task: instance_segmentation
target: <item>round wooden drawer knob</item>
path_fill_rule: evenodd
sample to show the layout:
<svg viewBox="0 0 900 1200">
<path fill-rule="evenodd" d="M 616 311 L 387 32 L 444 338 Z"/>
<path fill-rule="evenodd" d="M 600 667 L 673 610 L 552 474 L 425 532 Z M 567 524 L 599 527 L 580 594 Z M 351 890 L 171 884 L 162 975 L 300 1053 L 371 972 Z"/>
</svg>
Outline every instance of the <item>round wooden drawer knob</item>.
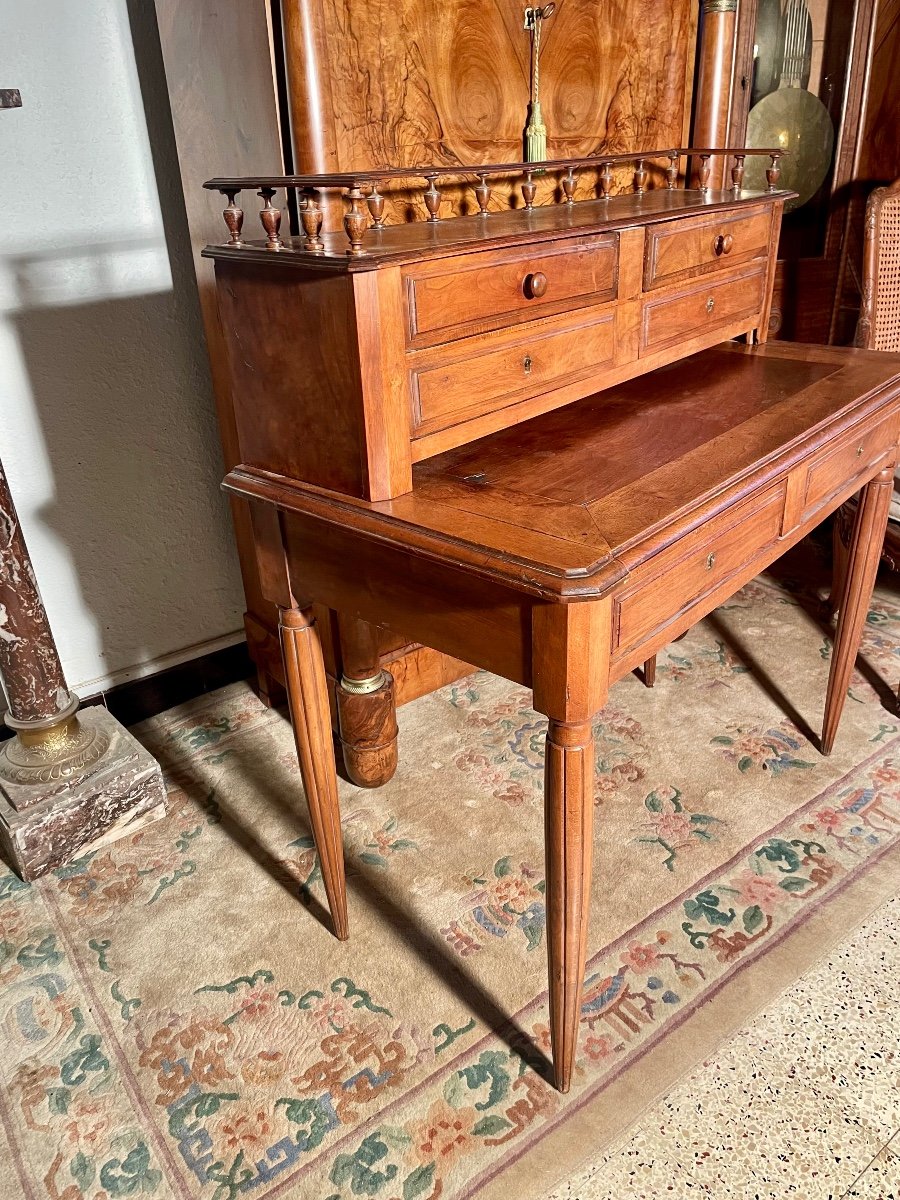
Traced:
<svg viewBox="0 0 900 1200">
<path fill-rule="evenodd" d="M 545 274 L 541 272 L 528 273 L 523 284 L 523 291 L 526 298 L 531 299 L 538 299 L 543 297 L 548 291 L 549 283 Z"/>
<path fill-rule="evenodd" d="M 723 235 L 721 234 L 716 236 L 714 243 L 714 251 L 717 256 L 727 255 L 731 252 L 734 243 L 734 239 L 732 235 Z"/>
</svg>

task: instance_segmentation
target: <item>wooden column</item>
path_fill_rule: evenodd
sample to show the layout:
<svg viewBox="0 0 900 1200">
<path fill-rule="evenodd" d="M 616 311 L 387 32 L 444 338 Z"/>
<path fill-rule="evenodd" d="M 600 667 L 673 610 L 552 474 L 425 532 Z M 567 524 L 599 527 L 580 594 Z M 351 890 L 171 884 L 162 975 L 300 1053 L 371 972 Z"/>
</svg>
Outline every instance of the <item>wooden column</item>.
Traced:
<svg viewBox="0 0 900 1200">
<path fill-rule="evenodd" d="M 701 25 L 698 49 L 698 71 L 692 144 L 699 147 L 717 148 L 728 145 L 737 19 L 737 0 L 703 0 Z M 713 188 L 723 186 L 728 163 L 718 159 L 713 162 L 713 173 L 710 183 Z"/>
<path fill-rule="evenodd" d="M 334 689 L 339 719 L 339 731 L 345 768 L 350 779 L 360 787 L 378 787 L 388 782 L 395 772 L 398 759 L 397 743 L 398 731 L 395 713 L 393 676 L 381 667 L 377 630 L 367 622 L 340 614 L 338 619 L 342 665 L 342 674 Z"/>
<path fill-rule="evenodd" d="M 131 831 L 165 814 L 165 789 L 158 764 L 104 708 L 90 709 L 79 717 L 79 700 L 68 688 L 3 467 L 0 462 L 0 675 L 10 708 L 4 720 L 16 735 L 0 746 L 0 843 L 10 864 L 26 879 L 33 879 L 83 853 L 95 841 Z"/>
</svg>

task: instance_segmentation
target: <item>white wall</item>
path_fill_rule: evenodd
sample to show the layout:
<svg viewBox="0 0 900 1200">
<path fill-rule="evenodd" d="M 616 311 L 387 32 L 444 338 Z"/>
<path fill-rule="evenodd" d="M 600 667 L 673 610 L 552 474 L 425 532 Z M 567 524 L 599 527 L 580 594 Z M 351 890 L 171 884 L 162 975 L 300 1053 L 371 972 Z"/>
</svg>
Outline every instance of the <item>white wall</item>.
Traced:
<svg viewBox="0 0 900 1200">
<path fill-rule="evenodd" d="M 237 639 L 243 605 L 227 507 L 218 487 L 222 474 L 211 389 L 188 245 L 182 229 L 164 234 L 125 0 L 0 0 L 3 87 L 20 87 L 24 108 L 0 112 L 0 449 L 70 686 L 84 694 Z"/>
</svg>

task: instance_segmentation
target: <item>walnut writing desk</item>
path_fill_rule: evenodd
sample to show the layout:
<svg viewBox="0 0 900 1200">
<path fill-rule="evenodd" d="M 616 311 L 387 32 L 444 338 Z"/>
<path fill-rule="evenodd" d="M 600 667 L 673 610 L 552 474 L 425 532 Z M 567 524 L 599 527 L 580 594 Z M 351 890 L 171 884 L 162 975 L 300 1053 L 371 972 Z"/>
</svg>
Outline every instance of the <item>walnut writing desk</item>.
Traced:
<svg viewBox="0 0 900 1200">
<path fill-rule="evenodd" d="M 672 150 L 543 163 L 421 168 L 348 174 L 211 180 L 206 186 L 227 195 L 228 242 L 205 250 L 215 261 L 219 307 L 229 355 L 233 414 L 222 414 L 241 463 L 369 500 L 384 500 L 410 491 L 414 463 L 738 335 L 765 340 L 782 209 L 789 193 L 778 190 L 780 150 Z M 426 647 L 332 611 L 319 610 L 319 625 L 346 771 L 362 787 L 385 783 L 396 763 L 395 694 L 407 699 L 466 673 L 466 664 Z M 283 671 L 277 639 L 257 621 L 247 625 L 264 692 Z M 743 189 L 744 160 L 755 153 L 770 156 L 767 192 Z M 239 197 L 258 189 L 263 240 L 247 240 Z M 272 200 L 284 193 L 298 204 L 303 235 L 281 234 L 282 212 Z M 708 187 L 713 154 L 730 156 L 732 188 L 718 192 Z M 403 209 L 428 219 L 387 226 L 384 217 Z M 343 230 L 323 231 L 324 216 L 335 217 L 344 192 Z M 440 219 L 449 202 L 469 216 Z"/>
<path fill-rule="evenodd" d="M 781 195 L 664 191 L 535 212 L 497 214 L 499 246 L 486 245 L 491 216 L 449 220 L 416 241 L 417 226 L 364 233 L 360 186 L 348 186 L 350 254 L 331 240 L 330 261 L 314 249 L 212 248 L 231 353 L 235 402 L 245 461 L 226 478 L 226 489 L 250 502 L 263 592 L 280 609 L 284 666 L 302 775 L 335 932 L 347 937 L 348 917 L 329 699 L 313 604 L 337 611 L 346 640 L 339 712 L 356 722 L 355 761 L 364 776 L 390 776 L 395 728 L 390 690 L 377 667 L 377 631 L 391 630 L 532 688 L 535 708 L 549 718 L 545 768 L 547 912 L 552 1048 L 557 1085 L 568 1089 L 576 1048 L 587 931 L 593 808 L 593 722 L 614 683 L 727 598 L 862 487 L 826 702 L 823 750 L 833 743 L 872 589 L 900 437 L 900 356 L 823 348 L 714 343 L 743 332 L 755 343 L 764 333 Z M 320 209 L 306 207 L 307 241 L 317 241 Z M 276 222 L 267 206 L 263 220 L 271 241 Z"/>
</svg>

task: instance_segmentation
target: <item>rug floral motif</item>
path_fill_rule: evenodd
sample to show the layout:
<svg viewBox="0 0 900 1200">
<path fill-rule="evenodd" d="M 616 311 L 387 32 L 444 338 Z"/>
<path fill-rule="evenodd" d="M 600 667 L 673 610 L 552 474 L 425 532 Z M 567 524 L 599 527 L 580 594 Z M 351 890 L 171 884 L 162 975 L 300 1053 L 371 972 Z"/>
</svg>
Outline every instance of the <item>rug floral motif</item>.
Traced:
<svg viewBox="0 0 900 1200">
<path fill-rule="evenodd" d="M 540 1141 L 557 1139 L 561 1174 L 584 1154 L 566 1143 L 567 1121 L 626 1071 L 640 1078 L 644 1056 L 736 974 L 764 962 L 767 951 L 900 844 L 900 721 L 883 705 L 877 679 L 895 683 L 900 672 L 900 602 L 879 592 L 834 757 L 821 759 L 804 725 L 817 725 L 830 654 L 806 550 L 791 582 L 764 576 L 661 656 L 656 689 L 623 680 L 596 723 L 596 858 L 590 945 L 574 1084 L 566 1098 L 549 1086 L 541 816 L 542 720 L 530 709 L 527 691 L 485 674 L 475 675 L 401 710 L 401 769 L 378 793 L 341 785 L 350 897 L 351 942 L 336 943 L 322 921 L 323 895 L 287 723 L 239 685 L 145 724 L 139 732 L 166 768 L 170 791 L 167 820 L 79 859 L 31 887 L 10 873 L 0 876 L 0 1011 L 4 1196 L 80 1200 L 130 1197 L 433 1200 L 474 1196 Z"/>
</svg>

